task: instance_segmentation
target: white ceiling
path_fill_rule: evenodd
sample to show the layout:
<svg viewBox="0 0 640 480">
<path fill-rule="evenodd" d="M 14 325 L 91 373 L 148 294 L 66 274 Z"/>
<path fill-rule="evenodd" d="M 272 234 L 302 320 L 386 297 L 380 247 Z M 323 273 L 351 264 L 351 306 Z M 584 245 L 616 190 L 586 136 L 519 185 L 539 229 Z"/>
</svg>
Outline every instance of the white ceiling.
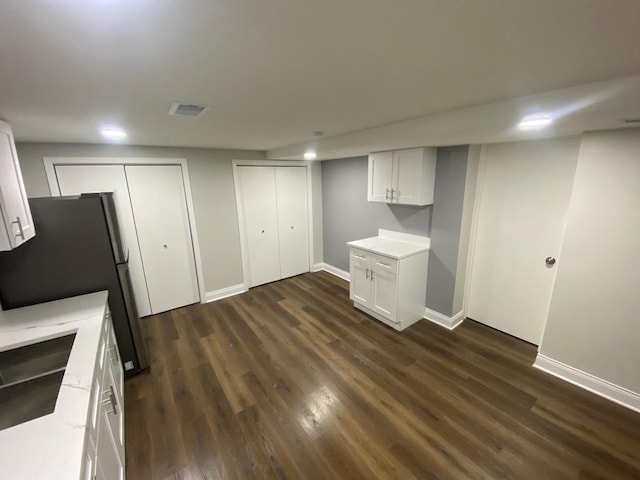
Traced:
<svg viewBox="0 0 640 480">
<path fill-rule="evenodd" d="M 264 149 L 273 157 L 299 158 L 316 130 L 324 130 L 327 138 L 316 143 L 322 159 L 412 144 L 406 143 L 438 144 L 504 140 L 505 122 L 517 120 L 516 112 L 532 110 L 547 97 L 502 101 L 563 88 L 624 77 L 628 79 L 545 94 L 554 100 L 552 107 L 570 103 L 584 95 L 609 98 L 607 106 L 589 105 L 565 132 L 587 128 L 608 128 L 622 116 L 640 116 L 638 89 L 613 87 L 638 83 L 640 70 L 640 2 L 636 0 L 226 0 L 54 0 L 3 0 L 0 4 L 0 115 L 12 124 L 17 140 L 101 143 L 99 128 L 110 123 L 127 129 L 129 144 Z M 196 102 L 212 107 L 202 118 L 185 118 L 166 115 L 173 101 Z M 458 124 L 455 135 L 431 136 L 419 142 L 426 130 L 454 118 Z M 423 118 L 362 132 L 344 134 L 417 117 Z M 496 126 L 486 130 L 487 118 Z M 404 128 L 416 130 L 408 138 Z"/>
</svg>

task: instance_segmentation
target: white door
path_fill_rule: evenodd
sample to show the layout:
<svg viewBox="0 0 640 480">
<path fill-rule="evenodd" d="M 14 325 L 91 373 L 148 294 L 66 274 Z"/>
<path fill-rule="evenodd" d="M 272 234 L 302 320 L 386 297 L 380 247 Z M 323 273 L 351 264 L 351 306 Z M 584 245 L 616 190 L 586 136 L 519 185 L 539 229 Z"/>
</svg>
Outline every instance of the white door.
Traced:
<svg viewBox="0 0 640 480">
<path fill-rule="evenodd" d="M 368 162 L 369 175 L 368 188 L 370 189 L 368 193 L 368 201 L 391 202 L 390 191 L 392 186 L 393 152 L 379 152 L 370 154 Z"/>
<path fill-rule="evenodd" d="M 239 166 L 237 172 L 240 184 L 241 198 L 244 220 L 244 228 L 248 254 L 250 279 L 249 286 L 251 287 L 281 279 L 278 224 L 274 167 Z"/>
<path fill-rule="evenodd" d="M 61 195 L 79 195 L 83 193 L 94 193 L 107 191 L 114 192 L 115 201 L 121 234 L 129 250 L 129 268 L 136 305 L 140 316 L 146 316 L 152 313 L 144 270 L 138 240 L 125 172 L 123 165 L 55 165 L 55 171 L 58 185 Z"/>
<path fill-rule="evenodd" d="M 369 254 L 360 251 L 352 250 L 350 254 L 350 297 L 353 301 L 363 305 L 369 305 L 371 302 L 372 283 L 370 279 L 371 258 Z"/>
<path fill-rule="evenodd" d="M 131 166 L 127 165 L 125 170 L 147 283 L 152 313 L 158 313 L 198 302 L 199 296 L 193 248 L 181 167 L 177 165 L 149 165 Z"/>
<path fill-rule="evenodd" d="M 280 264 L 281 278 L 285 278 L 309 271 L 308 207 L 307 202 L 307 170 L 303 167 L 275 167 L 275 178 L 279 240 Z"/>
<path fill-rule="evenodd" d="M 481 159 L 478 189 L 480 193 L 478 209 L 477 227 L 466 316 L 534 344 L 538 345 L 547 316 L 557 266 L 545 264 L 545 257 L 558 257 L 576 167 L 579 140 L 572 138 L 490 145 Z"/>
<path fill-rule="evenodd" d="M 423 158 L 423 148 L 393 151 L 394 165 L 393 180 L 394 190 L 393 195 L 394 203 L 407 204 L 420 204 L 420 193 L 422 176 Z"/>
</svg>

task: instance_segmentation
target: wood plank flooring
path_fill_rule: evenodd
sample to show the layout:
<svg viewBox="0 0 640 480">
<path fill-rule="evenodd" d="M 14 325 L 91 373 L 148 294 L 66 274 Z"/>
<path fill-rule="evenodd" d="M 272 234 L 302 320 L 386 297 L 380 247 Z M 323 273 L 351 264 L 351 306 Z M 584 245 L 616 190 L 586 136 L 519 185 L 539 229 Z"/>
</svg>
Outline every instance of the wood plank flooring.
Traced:
<svg viewBox="0 0 640 480">
<path fill-rule="evenodd" d="M 400 334 L 354 309 L 348 298 L 348 283 L 320 271 L 251 289 L 248 293 L 205 305 L 194 305 L 145 319 L 144 328 L 150 344 L 151 372 L 129 379 L 125 385 L 127 480 L 204 479 L 590 479 L 640 479 L 640 415 L 532 368 L 536 347 L 469 320 L 452 333 L 424 320 Z"/>
</svg>

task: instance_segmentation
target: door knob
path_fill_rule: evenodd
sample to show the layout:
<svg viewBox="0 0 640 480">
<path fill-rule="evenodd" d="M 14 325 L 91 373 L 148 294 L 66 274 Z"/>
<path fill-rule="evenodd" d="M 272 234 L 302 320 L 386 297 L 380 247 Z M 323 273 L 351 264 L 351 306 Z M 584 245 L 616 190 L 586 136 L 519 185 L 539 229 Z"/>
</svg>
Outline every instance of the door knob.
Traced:
<svg viewBox="0 0 640 480">
<path fill-rule="evenodd" d="M 163 244 L 163 248 L 166 249 L 168 248 L 167 244 Z"/>
<path fill-rule="evenodd" d="M 555 264 L 556 263 L 556 259 L 553 257 L 547 257 L 545 260 L 545 262 L 547 266 L 551 266 Z"/>
<path fill-rule="evenodd" d="M 291 226 L 290 229 L 293 230 L 294 228 L 294 226 Z"/>
</svg>

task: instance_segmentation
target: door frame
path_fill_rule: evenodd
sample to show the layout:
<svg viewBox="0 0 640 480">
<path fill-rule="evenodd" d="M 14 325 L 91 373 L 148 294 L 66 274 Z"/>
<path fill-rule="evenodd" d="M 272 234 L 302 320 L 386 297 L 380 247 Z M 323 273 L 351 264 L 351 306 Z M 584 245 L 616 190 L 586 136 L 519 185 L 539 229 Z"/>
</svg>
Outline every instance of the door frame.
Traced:
<svg viewBox="0 0 640 480">
<path fill-rule="evenodd" d="M 476 249 L 480 211 L 480 203 L 482 199 L 482 192 L 484 185 L 484 180 L 487 157 L 488 144 L 481 144 L 478 159 L 478 167 L 475 182 L 475 194 L 473 200 L 473 206 L 470 230 L 467 257 L 467 263 L 465 273 L 465 283 L 463 293 L 463 300 L 462 304 L 463 318 L 466 318 L 466 314 L 469 310 L 468 309 L 471 285 L 471 278 L 474 268 L 474 264 L 476 260 Z"/>
<path fill-rule="evenodd" d="M 188 169 L 187 160 L 183 158 L 117 157 L 44 157 L 43 162 L 51 196 L 61 196 L 56 174 L 55 167 L 66 165 L 74 166 L 81 165 L 120 165 L 124 166 L 131 165 L 143 166 L 148 165 L 175 165 L 181 167 L 182 178 L 185 194 L 192 247 L 194 256 L 200 303 L 206 303 L 206 297 L 201 256 L 200 248 L 195 218 L 192 193 Z"/>
<path fill-rule="evenodd" d="M 250 273 L 248 245 L 244 223 L 244 211 L 241 199 L 241 191 L 239 183 L 238 167 L 244 166 L 267 167 L 302 167 L 306 168 L 307 189 L 307 215 L 309 262 L 309 271 L 311 271 L 314 264 L 314 241 L 313 218 L 313 198 L 312 175 L 312 162 L 308 161 L 288 161 L 266 160 L 232 160 L 232 164 L 236 205 L 239 232 L 243 274 L 243 280 L 244 286 L 248 289 L 251 284 L 251 277 Z"/>
</svg>

